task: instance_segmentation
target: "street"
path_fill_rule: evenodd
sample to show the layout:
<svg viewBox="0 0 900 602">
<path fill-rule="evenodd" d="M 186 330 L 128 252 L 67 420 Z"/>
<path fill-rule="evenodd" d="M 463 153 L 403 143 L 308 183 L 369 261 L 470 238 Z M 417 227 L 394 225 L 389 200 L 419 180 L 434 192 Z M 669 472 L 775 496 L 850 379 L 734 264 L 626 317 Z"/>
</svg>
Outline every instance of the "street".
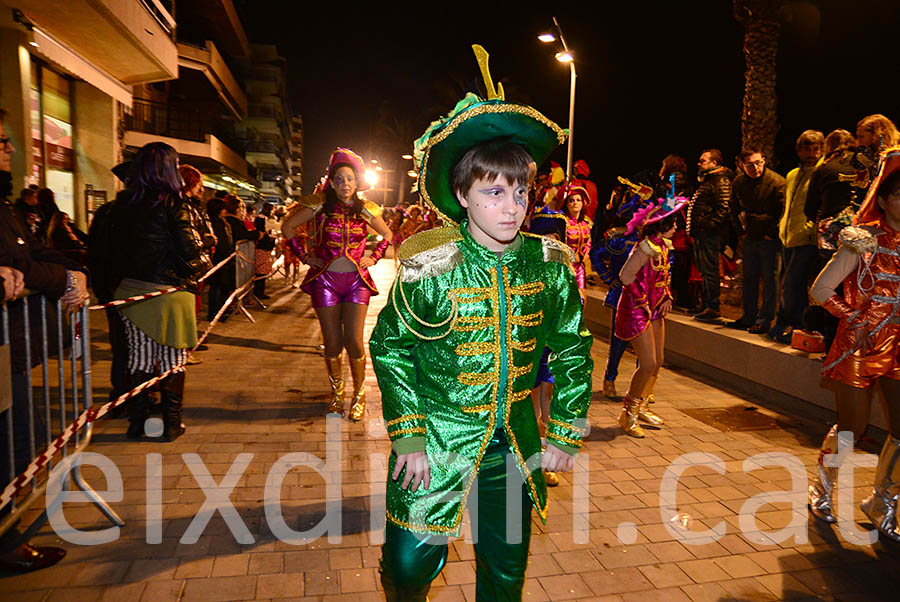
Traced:
<svg viewBox="0 0 900 602">
<path fill-rule="evenodd" d="M 325 411 L 329 390 L 320 349 L 321 335 L 308 297 L 278 277 L 267 284 L 272 298 L 267 312 L 251 308 L 256 324 L 237 314 L 212 332 L 201 364 L 188 367 L 185 412 L 186 434 L 173 443 L 125 440 L 126 420 L 107 417 L 96 427 L 91 451 L 109 458 L 123 479 L 124 496 L 110 504 L 128 523 L 110 542 L 84 546 L 70 543 L 75 528 L 95 535 L 110 527 L 96 507 L 67 501 L 62 512 L 71 527 L 45 525 L 32 543 L 63 546 L 69 553 L 58 565 L 35 573 L 0 578 L 4 600 L 98 600 L 382 600 L 378 576 L 388 440 L 381 418 L 379 390 L 369 363 L 367 381 L 369 406 L 363 422 L 340 421 L 340 450 L 327 444 Z M 896 571 L 900 550 L 890 542 L 856 546 L 840 535 L 838 526 L 825 526 L 807 517 L 804 479 L 798 485 L 787 468 L 744 460 L 761 453 L 780 453 L 801 463 L 807 476 L 815 467 L 819 443 L 828 426 L 767 410 L 759 400 L 737 396 L 688 374 L 662 369 L 654 408 L 667 422 L 663 428 L 646 428 L 646 439 L 629 439 L 615 421 L 622 402 L 601 396 L 607 341 L 594 339 L 594 394 L 580 472 L 561 474 L 562 483 L 549 491 L 550 507 L 546 526 L 535 517 L 524 600 L 655 600 L 676 601 L 815 599 L 866 600 L 895 598 L 900 584 Z M 265 504 L 267 483 L 281 493 L 280 507 L 273 510 L 293 531 L 309 530 L 326 515 L 326 479 L 309 467 L 309 456 L 291 457 L 308 465 L 287 471 L 272 468 L 278 460 L 298 451 L 317 456 L 341 486 L 341 531 L 303 542 L 279 540 Z M 431 589 L 431 602 L 474 601 L 473 546 L 463 537 L 452 542 L 447 565 Z M 842 527 L 858 531 L 867 525 L 856 504 L 870 492 L 878 443 L 868 442 L 859 457 L 869 462 L 855 471 L 853 522 Z M 109 365 L 103 315 L 93 315 L 95 404 L 106 400 Z M 373 298 L 368 315 L 366 340 L 386 299 L 395 271 L 390 257 L 371 270 L 381 293 Z M 218 496 L 212 478 L 237 511 L 226 520 L 218 511 L 203 525 L 204 503 Z M 788 492 L 797 489 L 793 510 L 786 493 L 777 501 L 751 509 L 752 497 L 766 492 Z M 634 368 L 634 356 L 626 353 L 617 385 L 621 395 Z M 88 466 L 84 474 L 99 492 L 110 487 L 99 468 Z M 661 493 L 682 468 L 669 504 L 661 503 Z M 161 490 L 148 475 L 148 466 L 162 463 Z M 797 528 L 784 539 L 772 534 L 791 525 Z M 326 462 L 340 453 L 339 469 Z M 678 463 L 683 454 L 693 454 L 692 462 Z"/>
</svg>

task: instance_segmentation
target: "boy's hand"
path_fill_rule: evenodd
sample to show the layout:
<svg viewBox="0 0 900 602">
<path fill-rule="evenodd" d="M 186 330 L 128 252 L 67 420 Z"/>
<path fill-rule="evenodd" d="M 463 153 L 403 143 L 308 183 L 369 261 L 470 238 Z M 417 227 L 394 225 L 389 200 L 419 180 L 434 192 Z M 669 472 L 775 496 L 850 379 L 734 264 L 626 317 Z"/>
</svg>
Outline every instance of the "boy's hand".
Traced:
<svg viewBox="0 0 900 602">
<path fill-rule="evenodd" d="M 552 445 L 548 445 L 542 456 L 541 466 L 544 471 L 557 472 L 565 472 L 569 471 L 574 467 L 575 461 L 575 457 L 559 449 Z"/>
<path fill-rule="evenodd" d="M 401 487 L 405 491 L 412 481 L 411 491 L 416 492 L 420 483 L 424 483 L 424 489 L 428 491 L 430 484 L 430 469 L 426 452 L 424 451 L 418 451 L 407 454 L 398 455 L 395 468 L 392 474 L 392 479 L 397 481 L 405 466 L 406 472 Z"/>
</svg>

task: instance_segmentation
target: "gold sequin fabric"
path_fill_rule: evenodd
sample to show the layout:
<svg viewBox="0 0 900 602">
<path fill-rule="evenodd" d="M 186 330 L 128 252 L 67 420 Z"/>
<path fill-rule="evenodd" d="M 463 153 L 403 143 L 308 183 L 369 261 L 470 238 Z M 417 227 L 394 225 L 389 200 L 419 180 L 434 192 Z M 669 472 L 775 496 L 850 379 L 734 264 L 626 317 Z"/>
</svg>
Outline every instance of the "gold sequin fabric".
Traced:
<svg viewBox="0 0 900 602">
<path fill-rule="evenodd" d="M 551 244 L 552 256 L 560 261 L 548 260 L 543 237 L 520 236 L 500 257 L 472 240 L 464 224 L 456 229 L 456 240 L 449 243 L 461 257 L 457 265 L 448 271 L 402 283 L 406 303 L 388 304 L 380 314 L 369 344 L 375 371 L 381 391 L 384 416 L 391 440 L 424 436 L 431 469 L 430 491 L 403 491 L 397 481 L 387 480 L 387 519 L 404 528 L 423 533 L 458 534 L 466 499 L 486 448 L 496 428 L 503 428 L 539 516 L 546 518 L 546 484 L 534 458 L 542 448 L 530 396 L 544 346 L 555 352 L 550 364 L 556 380 L 548 436 L 559 447 L 578 448 L 585 433 L 585 420 L 591 396 L 591 335 L 583 324 L 581 304 L 568 256 Z M 459 314 L 446 336 L 432 339 L 423 337 L 445 333 L 451 311 Z M 431 331 L 425 324 L 446 324 Z"/>
</svg>

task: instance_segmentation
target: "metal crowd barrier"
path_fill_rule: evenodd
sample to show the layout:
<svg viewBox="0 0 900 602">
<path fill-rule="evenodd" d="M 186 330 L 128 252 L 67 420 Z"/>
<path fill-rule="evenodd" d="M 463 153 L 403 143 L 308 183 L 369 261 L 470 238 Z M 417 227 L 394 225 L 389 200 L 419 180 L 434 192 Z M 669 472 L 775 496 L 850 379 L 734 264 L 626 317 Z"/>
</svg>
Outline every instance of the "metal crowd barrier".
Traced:
<svg viewBox="0 0 900 602">
<path fill-rule="evenodd" d="M 18 478 L 15 495 L 6 504 L 0 499 L 0 535 L 6 534 L 43 495 L 51 470 L 60 462 L 82 452 L 90 444 L 93 424 L 88 423 L 82 432 L 67 429 L 82 413 L 92 407 L 89 313 L 86 306 L 66 318 L 61 301 L 50 301 L 42 295 L 32 294 L 18 300 L 1 304 L 2 342 L 0 349 L 0 451 L 4 461 L 0 461 L 0 492 L 17 479 L 17 467 L 29 466 Z M 113 524 L 123 526 L 124 522 L 83 478 L 80 463 L 75 461 L 63 484 L 63 489 L 69 489 L 69 478 Z M 49 517 L 46 509 L 25 531 L 25 541 L 40 529 Z M 40 458 L 53 441 L 59 448 L 59 454 L 42 462 Z M 24 359 L 25 372 L 13 372 L 12 364 Z M 33 356 L 37 341 L 31 337 L 39 337 L 38 357 Z M 12 345 L 14 338 L 21 344 Z"/>
</svg>

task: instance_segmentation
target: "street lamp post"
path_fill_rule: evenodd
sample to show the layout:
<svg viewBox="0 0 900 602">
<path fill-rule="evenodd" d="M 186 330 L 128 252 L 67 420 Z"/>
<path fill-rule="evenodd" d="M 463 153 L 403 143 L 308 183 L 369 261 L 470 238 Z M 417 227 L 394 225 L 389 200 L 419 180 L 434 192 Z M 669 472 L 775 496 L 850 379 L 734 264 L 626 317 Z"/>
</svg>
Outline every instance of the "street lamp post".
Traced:
<svg viewBox="0 0 900 602">
<path fill-rule="evenodd" d="M 573 161 L 573 149 L 574 127 L 576 80 L 577 76 L 575 66 L 574 57 L 567 45 L 556 17 L 554 15 L 553 20 L 563 51 L 556 54 L 555 57 L 559 62 L 568 63 L 570 70 L 569 126 L 569 131 L 567 153 L 567 166 L 566 170 L 567 180 L 571 181 L 572 177 Z M 547 33 L 539 35 L 539 40 L 545 43 L 553 42 L 557 38 L 552 34 Z"/>
</svg>

